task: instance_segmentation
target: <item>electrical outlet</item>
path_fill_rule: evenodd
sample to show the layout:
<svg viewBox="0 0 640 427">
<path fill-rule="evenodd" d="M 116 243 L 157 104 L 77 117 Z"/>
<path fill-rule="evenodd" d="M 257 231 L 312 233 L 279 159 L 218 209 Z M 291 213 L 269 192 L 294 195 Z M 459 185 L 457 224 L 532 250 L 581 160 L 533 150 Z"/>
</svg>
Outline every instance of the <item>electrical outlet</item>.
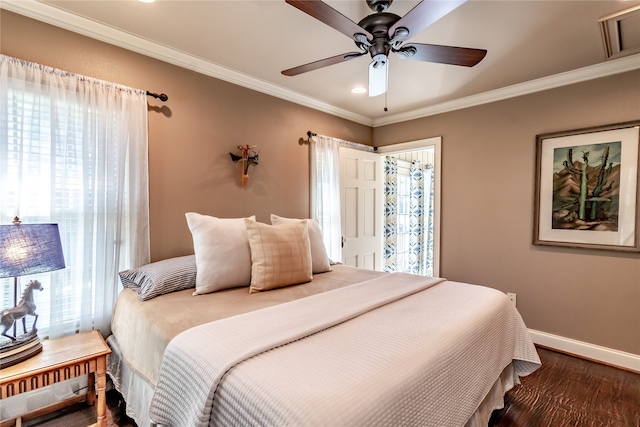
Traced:
<svg viewBox="0 0 640 427">
<path fill-rule="evenodd" d="M 516 306 L 516 294 L 514 293 L 507 293 L 508 298 L 510 299 L 514 306 Z"/>
</svg>

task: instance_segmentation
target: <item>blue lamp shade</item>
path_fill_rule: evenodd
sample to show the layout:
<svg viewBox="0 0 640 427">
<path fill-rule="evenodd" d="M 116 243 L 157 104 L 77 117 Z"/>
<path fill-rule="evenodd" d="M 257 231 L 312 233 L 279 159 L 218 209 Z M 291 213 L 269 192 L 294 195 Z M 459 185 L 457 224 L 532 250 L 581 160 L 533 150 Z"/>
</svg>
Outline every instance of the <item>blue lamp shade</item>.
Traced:
<svg viewBox="0 0 640 427">
<path fill-rule="evenodd" d="M 15 277 L 52 271 L 65 268 L 65 264 L 62 249 L 59 232 L 57 224 L 14 224 L 10 225 L 0 225 L 0 278 Z"/>
</svg>

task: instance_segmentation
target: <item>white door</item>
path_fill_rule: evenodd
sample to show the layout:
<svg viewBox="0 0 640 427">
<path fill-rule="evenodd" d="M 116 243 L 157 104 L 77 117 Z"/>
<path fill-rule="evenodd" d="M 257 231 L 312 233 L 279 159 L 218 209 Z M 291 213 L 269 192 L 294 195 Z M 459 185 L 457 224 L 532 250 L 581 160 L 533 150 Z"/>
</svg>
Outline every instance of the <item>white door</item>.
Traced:
<svg viewBox="0 0 640 427">
<path fill-rule="evenodd" d="M 382 179 L 381 156 L 375 153 L 341 147 L 339 151 L 340 155 L 341 221 L 343 247 L 342 252 L 342 261 L 345 265 L 374 270 L 382 270 L 382 204 Z"/>
</svg>

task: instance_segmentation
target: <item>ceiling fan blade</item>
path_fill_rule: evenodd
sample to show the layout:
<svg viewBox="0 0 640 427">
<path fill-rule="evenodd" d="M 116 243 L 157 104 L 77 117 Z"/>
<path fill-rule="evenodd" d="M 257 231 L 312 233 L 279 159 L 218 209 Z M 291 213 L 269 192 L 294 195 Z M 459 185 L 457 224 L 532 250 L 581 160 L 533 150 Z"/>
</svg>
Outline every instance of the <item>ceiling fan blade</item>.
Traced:
<svg viewBox="0 0 640 427">
<path fill-rule="evenodd" d="M 347 53 L 338 55 L 320 60 L 296 67 L 281 71 L 282 75 L 290 76 L 294 76 L 328 66 L 348 61 L 354 59 L 363 55 L 368 52 L 351 52 Z"/>
<path fill-rule="evenodd" d="M 487 51 L 483 49 L 479 49 L 449 46 L 413 43 L 404 45 L 399 49 L 394 50 L 401 59 L 423 61 L 464 66 L 470 67 L 474 66 L 482 60 L 486 56 Z"/>
<path fill-rule="evenodd" d="M 377 96 L 383 94 L 387 92 L 388 72 L 389 61 L 388 60 L 376 67 L 376 62 L 374 59 L 369 65 L 369 97 Z"/>
<path fill-rule="evenodd" d="M 348 18 L 322 1 L 316 0 L 286 0 L 287 3 L 306 13 L 311 16 L 353 39 L 354 35 L 358 33 L 365 34 L 370 41 L 373 37 L 370 33 Z"/>
<path fill-rule="evenodd" d="M 398 40 L 407 40 L 419 33 L 427 27 L 463 4 L 466 0 L 445 1 L 437 0 L 423 0 L 392 26 L 388 31 L 389 36 Z M 408 29 L 408 34 L 399 34 L 394 37 L 397 29 L 402 27 Z"/>
</svg>

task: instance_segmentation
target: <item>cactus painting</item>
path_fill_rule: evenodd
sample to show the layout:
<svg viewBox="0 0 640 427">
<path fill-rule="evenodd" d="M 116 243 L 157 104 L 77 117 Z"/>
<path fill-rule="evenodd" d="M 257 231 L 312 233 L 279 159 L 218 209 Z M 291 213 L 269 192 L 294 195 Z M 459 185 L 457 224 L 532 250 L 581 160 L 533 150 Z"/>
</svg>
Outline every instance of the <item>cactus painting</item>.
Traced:
<svg viewBox="0 0 640 427">
<path fill-rule="evenodd" d="M 619 203 L 619 193 L 621 150 L 621 140 L 603 143 L 559 148 L 554 149 L 553 184 L 552 228 L 559 229 L 593 230 L 602 231 L 618 231 Z"/>
<path fill-rule="evenodd" d="M 634 252 L 640 252 L 640 120 L 536 135 L 536 168 L 534 198 L 533 245 L 541 245 Z"/>
</svg>

